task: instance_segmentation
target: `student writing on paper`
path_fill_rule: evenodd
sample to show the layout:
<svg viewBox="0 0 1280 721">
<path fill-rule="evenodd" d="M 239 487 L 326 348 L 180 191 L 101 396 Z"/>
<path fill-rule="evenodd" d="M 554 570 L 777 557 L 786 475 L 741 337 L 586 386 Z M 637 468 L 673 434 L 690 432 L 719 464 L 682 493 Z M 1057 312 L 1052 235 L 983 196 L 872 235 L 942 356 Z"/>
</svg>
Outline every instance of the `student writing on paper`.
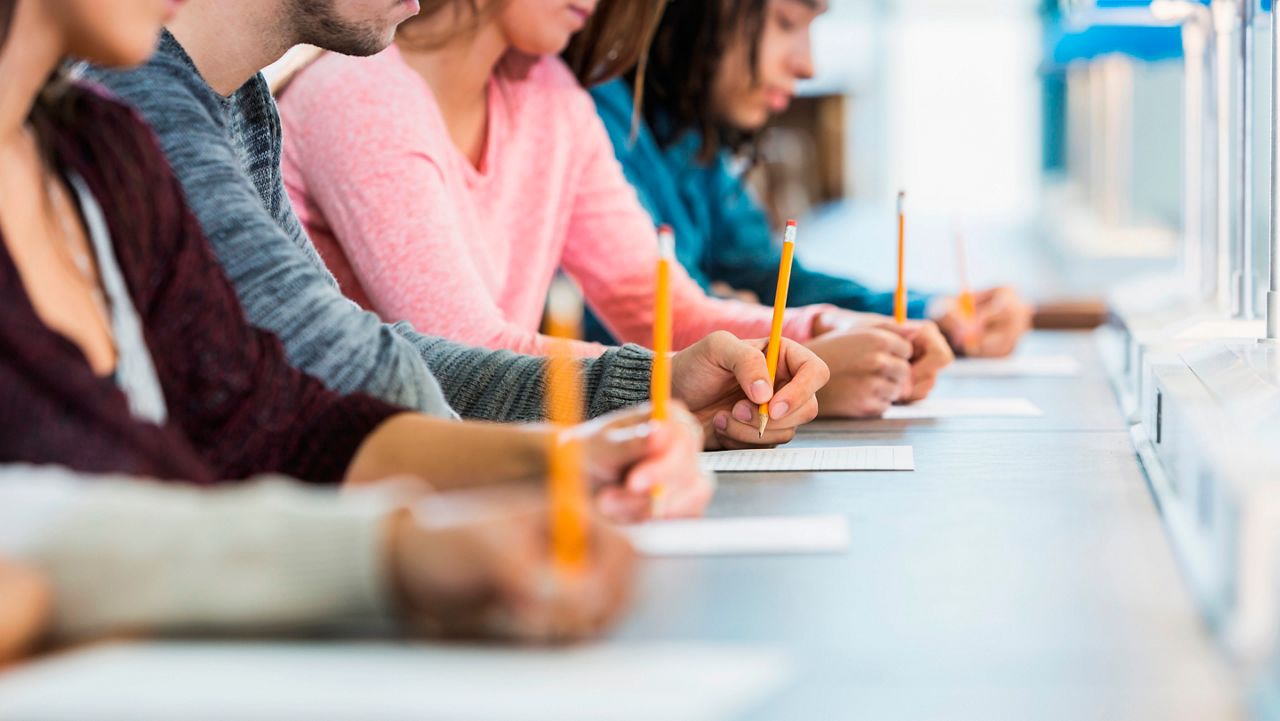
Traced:
<svg viewBox="0 0 1280 721">
<path fill-rule="evenodd" d="M 617 0 L 551 3 L 522 0 L 478 6 L 464 0 L 433 0 L 399 28 L 394 45 L 370 58 L 324 55 L 294 77 L 282 98 L 286 185 L 296 210 L 345 292 L 389 321 L 408 321 L 459 341 L 522 352 L 543 352 L 548 341 L 537 329 L 551 276 L 561 265 L 580 285 L 590 305 L 621 341 L 648 343 L 652 333 L 653 268 L 658 256 L 654 226 L 620 171 L 606 133 L 585 90 L 556 54 L 580 31 L 579 59 L 585 78 L 611 78 L 637 62 L 660 4 Z M 900 364 L 879 364 L 883 349 L 844 329 L 829 333 L 811 347 L 822 359 L 843 364 L 819 399 L 822 412 L 832 415 L 859 415 L 883 408 L 903 395 Z M 716 329 L 753 339 L 770 331 L 771 310 L 767 306 L 710 298 L 679 268 L 672 276 L 674 348 L 686 348 Z M 818 319 L 831 305 L 791 309 L 784 326 L 787 337 L 806 342 L 833 328 Z M 579 342 L 574 351 L 584 358 L 608 352 L 603 345 Z M 881 397 L 881 379 L 891 379 L 891 398 Z"/>
<path fill-rule="evenodd" d="M 72 50 L 89 49 L 98 63 L 125 65 L 141 62 L 153 48 L 162 11 L 139 11 L 86 30 L 69 14 L 37 0 L 1 0 L 6 22 L 0 73 L 0 212 L 0 394 L 0 462 L 58 463 L 85 472 L 122 472 L 209 485 L 274 472 L 321 484 L 362 484 L 401 474 L 416 476 L 434 489 L 529 480 L 544 475 L 553 433 L 544 427 L 467 424 L 416 414 L 363 394 L 342 395 L 289 365 L 278 338 L 249 326 L 152 134 L 134 112 L 99 88 L 68 80 L 56 71 Z M 653 426 L 641 406 L 578 427 L 598 487 L 626 491 L 657 477 L 671 487 L 708 484 L 696 461 L 702 434 L 690 419 Z M 682 516 L 701 509 L 670 504 L 662 510 Z M 105 38 L 93 44 L 78 38 L 94 31 Z"/>
<path fill-rule="evenodd" d="M 420 333 L 407 323 L 386 323 L 344 298 L 288 203 L 281 175 L 282 142 L 276 106 L 260 71 L 292 46 L 304 43 L 347 53 L 373 53 L 385 47 L 408 6 L 376 6 L 362 0 L 337 0 L 317 5 L 284 0 L 190 0 L 169 23 L 151 60 L 138 69 L 90 68 L 89 75 L 138 108 L 155 129 L 192 210 L 234 288 L 250 323 L 280 337 L 290 362 L 342 393 L 361 392 L 426 414 L 498 421 L 543 420 L 544 361 L 535 357 L 465 345 Z M 797 413 L 779 421 L 764 439 L 757 439 L 749 423 L 735 420 L 735 415 L 770 391 L 752 388 L 763 376 L 763 360 L 751 360 L 757 349 L 726 334 L 717 334 L 679 352 L 673 360 L 679 382 L 672 392 L 701 419 L 709 448 L 744 444 L 769 445 L 788 441 L 802 422 L 826 371 L 812 354 L 797 346 L 787 350 L 796 373 L 791 384 L 778 390 Z M 647 399 L 653 354 L 638 345 L 627 345 L 581 361 L 587 381 L 588 415 L 597 416 Z M 253 43 L 227 42 L 228 38 L 253 38 Z M 336 183 L 352 190 L 345 178 Z"/>
<path fill-rule="evenodd" d="M 398 620 L 404 630 L 424 634 L 554 642 L 593 635 L 620 616 L 633 581 L 634 553 L 621 534 L 598 524 L 591 529 L 592 560 L 574 580 L 549 583 L 547 513 L 537 498 L 438 494 L 403 507 L 389 496 L 332 493 L 279 478 L 260 478 L 236 488 L 201 489 L 118 475 L 78 475 L 57 467 L 0 466 L 0 554 L 22 563 L 21 567 L 0 561 L 0 660 L 20 653 L 41 630 L 57 641 L 74 641 L 110 633 L 265 632 Z"/>
<path fill-rule="evenodd" d="M 576 584 L 547 585 L 544 563 L 529 561 L 546 538 L 544 510 L 517 497 L 488 496 L 468 511 L 457 494 L 439 494 L 412 508 L 368 507 L 328 491 L 304 491 L 295 481 L 210 492 L 163 481 L 214 482 L 220 470 L 283 467 L 325 474 L 340 470 L 328 466 L 356 450 L 356 466 L 372 437 L 404 412 L 368 397 L 340 397 L 281 363 L 278 341 L 248 329 L 189 214 L 152 137 L 136 115 L 97 88 L 66 81 L 55 70 L 73 53 L 110 65 L 145 59 L 172 4 L 143 0 L 0 0 L 0 258 L 0 342 L 5 456 L 58 454 L 92 468 L 122 470 L 129 478 L 74 477 L 54 467 L 0 469 L 0 552 L 42 572 L 54 594 L 53 627 L 68 634 L 143 628 L 240 628 L 296 624 L 396 608 L 437 630 L 536 638 L 589 633 L 616 617 L 631 574 L 628 544 L 603 527 L 593 533 L 594 562 Z M 5 652 L 20 647 L 40 621 L 39 582 L 6 565 L 0 567 L 0 629 Z M 181 473 L 144 482 L 135 475 L 161 467 Z M 235 435 L 237 417 L 259 432 Z M 407 461 L 415 452 L 406 444 L 395 450 Z M 433 420 L 431 427 L 448 437 L 447 423 Z M 433 445 L 430 435 L 414 438 L 417 447 Z M 192 424 L 193 418 L 218 418 L 219 424 Z"/>
<path fill-rule="evenodd" d="M 643 75 L 634 69 L 621 78 L 591 90 L 622 167 L 655 223 L 668 223 L 676 230 L 678 258 L 704 290 L 721 282 L 770 302 L 778 252 L 766 215 L 747 187 L 736 160 L 749 155 L 754 142 L 771 117 L 786 110 L 798 81 L 813 76 L 809 26 L 827 8 L 828 0 L 708 0 L 704 2 L 662 3 L 666 10 L 654 39 Z M 854 311 L 885 314 L 892 313 L 893 293 L 872 289 L 851 279 L 820 273 L 796 262 L 788 303 L 797 306 L 826 302 Z M 974 347 L 979 355 L 1007 355 L 1029 326 L 1031 310 L 1009 287 L 975 292 L 978 332 Z M 909 317 L 935 319 L 958 349 L 963 322 L 954 298 L 912 293 L 908 305 Z M 918 323 L 903 332 L 926 335 L 931 332 Z M 639 119 L 635 117 L 636 84 L 641 78 Z M 856 317 L 837 313 L 841 323 L 860 324 Z M 929 352 L 917 339 L 917 354 Z M 869 321 L 875 327 L 889 327 L 882 321 Z M 633 137 L 633 119 L 640 123 Z"/>
</svg>

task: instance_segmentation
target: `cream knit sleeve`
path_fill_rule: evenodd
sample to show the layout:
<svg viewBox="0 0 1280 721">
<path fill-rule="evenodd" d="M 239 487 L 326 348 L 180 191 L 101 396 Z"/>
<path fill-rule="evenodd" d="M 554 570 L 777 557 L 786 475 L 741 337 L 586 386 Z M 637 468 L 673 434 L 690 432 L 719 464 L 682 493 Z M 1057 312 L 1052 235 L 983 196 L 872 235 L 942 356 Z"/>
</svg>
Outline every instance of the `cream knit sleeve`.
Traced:
<svg viewBox="0 0 1280 721">
<path fill-rule="evenodd" d="M 216 632 L 293 629 L 386 616 L 389 604 L 380 553 L 386 506 L 373 498 L 357 499 L 271 477 L 217 490 L 171 485 L 120 476 L 86 476 L 55 467 L 0 466 L 0 553 L 40 569 L 51 579 L 55 597 L 54 634 L 65 639 L 123 630 L 171 631 L 180 629 Z"/>
</svg>

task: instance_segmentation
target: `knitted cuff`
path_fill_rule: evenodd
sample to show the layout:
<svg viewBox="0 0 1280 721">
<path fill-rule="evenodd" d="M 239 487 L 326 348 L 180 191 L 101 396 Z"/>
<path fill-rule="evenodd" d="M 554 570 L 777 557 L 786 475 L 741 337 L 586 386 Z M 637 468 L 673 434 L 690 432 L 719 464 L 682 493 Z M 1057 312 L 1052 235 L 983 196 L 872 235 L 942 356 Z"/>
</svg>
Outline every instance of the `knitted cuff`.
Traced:
<svg viewBox="0 0 1280 721">
<path fill-rule="evenodd" d="M 586 361 L 585 370 L 590 401 L 588 411 L 591 418 L 616 410 L 638 404 L 649 400 L 652 369 L 654 355 L 652 351 L 638 345 L 629 344 L 610 350 L 598 358 Z"/>
</svg>

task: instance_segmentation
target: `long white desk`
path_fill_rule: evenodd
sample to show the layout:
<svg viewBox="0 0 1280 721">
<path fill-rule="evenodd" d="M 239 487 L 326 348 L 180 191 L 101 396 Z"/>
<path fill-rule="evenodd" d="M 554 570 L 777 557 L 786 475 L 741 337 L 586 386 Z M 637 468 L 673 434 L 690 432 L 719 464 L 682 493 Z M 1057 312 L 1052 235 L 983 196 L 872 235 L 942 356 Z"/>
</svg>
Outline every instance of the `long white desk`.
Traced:
<svg viewBox="0 0 1280 721">
<path fill-rule="evenodd" d="M 621 639 L 706 640 L 777 644 L 798 660 L 800 681 L 748 717 L 754 719 L 1117 719 L 1223 720 L 1244 717 L 1242 695 L 1197 614 L 1178 568 L 1088 334 L 1041 334 L 1027 342 L 1027 352 L 1076 354 L 1085 364 L 1077 378 L 967 379 L 940 383 L 939 395 L 1028 396 L 1045 411 L 1044 418 L 818 424 L 795 442 L 809 444 L 864 442 L 914 444 L 917 468 L 914 473 L 743 474 L 723 477 L 712 515 L 845 513 L 851 520 L 852 545 L 847 555 L 804 558 L 663 560 L 651 563 L 638 610 L 614 636 Z"/>
<path fill-rule="evenodd" d="M 618 702 L 531 706 L 523 716 L 488 698 L 469 715 L 463 705 L 441 718 L 630 718 L 679 705 L 679 698 L 656 698 L 628 707 L 624 690 L 650 683 L 676 696 L 690 685 L 645 674 L 644 666 L 612 653 L 629 644 L 659 643 L 663 653 L 687 644 L 738 644 L 785 658 L 792 680 L 747 711 L 704 699 L 703 709 L 734 708 L 727 717 L 746 721 L 807 719 L 1142 720 L 1230 721 L 1244 716 L 1242 692 L 1196 613 L 1087 334 L 1034 335 L 1025 346 L 1028 353 L 1074 353 L 1084 364 L 1076 378 L 958 379 L 940 383 L 939 396 L 1025 396 L 1045 410 L 1043 418 L 886 422 L 821 422 L 804 432 L 796 444 L 909 443 L 915 447 L 915 472 L 752 474 L 723 475 L 712 516 L 837 513 L 849 518 L 852 544 L 843 555 L 647 560 L 634 611 L 600 646 L 599 662 L 616 673 L 583 682 L 582 694 L 614 694 Z M 450 677 L 436 678 L 432 664 L 453 664 L 433 648 L 381 648 L 321 642 L 254 654 L 308 664 L 293 676 L 274 666 L 281 681 L 220 690 L 230 696 L 259 693 L 278 711 L 312 703 L 321 719 L 415 719 L 412 696 L 430 694 Z M 520 674 L 520 659 L 494 660 L 493 692 L 531 686 L 541 673 Z M 766 684 L 771 656 L 721 680 L 720 696 L 734 684 Z M 194 683 L 176 663 L 155 685 Z M 109 712 L 110 695 L 89 705 L 95 718 L 125 718 Z M 149 688 L 120 686 L 116 698 L 130 698 Z M 310 693 L 291 707 L 279 696 Z M 348 693 L 338 693 L 349 672 L 354 684 Z M 296 689 L 280 690 L 290 678 L 303 680 Z"/>
</svg>

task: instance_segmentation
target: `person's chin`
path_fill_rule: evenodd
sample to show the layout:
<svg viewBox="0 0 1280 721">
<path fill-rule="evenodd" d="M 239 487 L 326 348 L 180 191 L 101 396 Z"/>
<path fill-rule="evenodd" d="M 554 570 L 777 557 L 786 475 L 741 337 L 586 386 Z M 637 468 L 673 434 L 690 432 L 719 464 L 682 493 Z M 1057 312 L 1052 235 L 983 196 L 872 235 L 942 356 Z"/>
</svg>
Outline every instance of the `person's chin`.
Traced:
<svg viewBox="0 0 1280 721">
<path fill-rule="evenodd" d="M 770 113 L 765 110 L 753 110 L 739 113 L 737 118 L 734 119 L 734 126 L 743 132 L 752 133 L 762 131 L 771 119 Z"/>
<path fill-rule="evenodd" d="M 523 55 L 531 56 L 558 55 L 568 47 L 571 35 L 567 34 L 540 38 L 527 42 L 519 43 L 514 46 L 515 50 Z"/>
<path fill-rule="evenodd" d="M 155 34 L 144 42 L 142 41 L 108 49 L 94 57 L 83 58 L 94 64 L 111 68 L 129 68 L 138 66 L 147 62 L 154 53 L 159 39 L 160 31 L 158 27 Z"/>
</svg>

